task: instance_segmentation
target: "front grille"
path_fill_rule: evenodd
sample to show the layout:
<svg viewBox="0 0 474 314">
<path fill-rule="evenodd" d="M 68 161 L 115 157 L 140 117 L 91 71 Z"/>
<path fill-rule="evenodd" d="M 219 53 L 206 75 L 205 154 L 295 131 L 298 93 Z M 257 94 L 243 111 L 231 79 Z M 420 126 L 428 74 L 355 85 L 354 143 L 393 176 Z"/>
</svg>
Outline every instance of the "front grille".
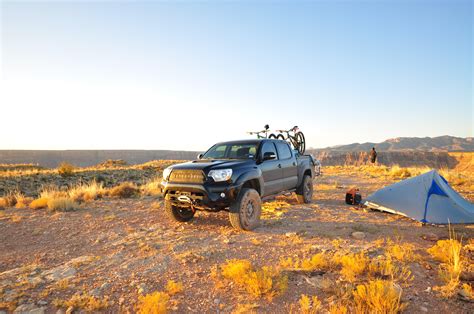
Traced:
<svg viewBox="0 0 474 314">
<path fill-rule="evenodd" d="M 205 179 L 203 172 L 200 170 L 183 170 L 175 169 L 177 170 L 172 170 L 169 181 L 171 182 L 184 183 L 203 183 Z"/>
</svg>

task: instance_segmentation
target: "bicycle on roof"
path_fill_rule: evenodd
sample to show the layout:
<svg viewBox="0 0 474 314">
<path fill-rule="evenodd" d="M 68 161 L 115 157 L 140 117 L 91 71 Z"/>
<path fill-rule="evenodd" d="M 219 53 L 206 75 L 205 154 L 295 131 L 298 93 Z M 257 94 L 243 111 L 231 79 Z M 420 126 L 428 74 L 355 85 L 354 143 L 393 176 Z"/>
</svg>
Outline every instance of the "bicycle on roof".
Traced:
<svg viewBox="0 0 474 314">
<path fill-rule="evenodd" d="M 294 127 L 288 130 L 275 130 L 280 133 L 276 135 L 272 133 L 272 134 L 269 135 L 269 138 L 284 140 L 288 141 L 294 148 L 295 149 L 302 155 L 304 154 L 306 146 L 304 134 L 300 131 L 299 130 L 298 126 L 294 126 Z"/>
<path fill-rule="evenodd" d="M 264 138 L 268 138 L 269 126 L 267 123 L 264 127 L 264 130 L 260 131 L 253 131 L 247 132 L 248 134 L 253 135 L 257 135 L 257 138 L 260 139 Z M 271 133 L 270 137 L 272 135 Z M 263 133 L 264 135 L 261 134 Z"/>
<path fill-rule="evenodd" d="M 257 138 L 260 139 L 266 138 L 284 140 L 290 143 L 293 147 L 295 149 L 302 155 L 304 154 L 306 146 L 304 134 L 299 130 L 298 126 L 294 126 L 294 127 L 288 130 L 275 130 L 280 134 L 269 133 L 269 126 L 267 123 L 264 127 L 265 130 L 259 131 L 246 132 L 251 135 L 257 135 Z"/>
</svg>

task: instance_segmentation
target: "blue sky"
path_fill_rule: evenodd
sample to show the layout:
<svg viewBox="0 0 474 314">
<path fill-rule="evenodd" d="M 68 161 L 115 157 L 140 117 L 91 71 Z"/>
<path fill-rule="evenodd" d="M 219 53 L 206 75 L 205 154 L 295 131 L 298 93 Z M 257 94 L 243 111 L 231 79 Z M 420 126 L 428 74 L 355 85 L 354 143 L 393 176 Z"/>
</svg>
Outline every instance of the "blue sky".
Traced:
<svg viewBox="0 0 474 314">
<path fill-rule="evenodd" d="M 3 118 L 0 124 L 0 149 L 172 149 L 203 150 L 217 141 L 247 137 L 245 131 L 260 129 L 266 122 L 273 128 L 288 128 L 298 124 L 306 135 L 309 147 L 322 147 L 355 142 L 378 141 L 401 136 L 473 136 L 472 44 L 473 8 L 471 1 L 239 1 L 231 2 L 85 1 L 81 2 L 63 1 L 42 2 L 3 1 L 1 5 L 1 111 Z"/>
</svg>

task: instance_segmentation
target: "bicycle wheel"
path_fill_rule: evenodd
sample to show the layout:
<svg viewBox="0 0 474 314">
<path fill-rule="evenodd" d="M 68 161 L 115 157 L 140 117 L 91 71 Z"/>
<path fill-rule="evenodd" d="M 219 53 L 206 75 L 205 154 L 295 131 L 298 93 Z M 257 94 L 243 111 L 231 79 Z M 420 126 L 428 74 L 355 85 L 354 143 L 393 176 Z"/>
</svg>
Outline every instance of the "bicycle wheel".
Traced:
<svg viewBox="0 0 474 314">
<path fill-rule="evenodd" d="M 281 140 L 285 140 L 284 135 L 282 134 L 278 134 L 277 139 Z"/>
<path fill-rule="evenodd" d="M 277 136 L 275 134 L 271 133 L 268 138 L 271 139 L 277 139 Z"/>
<path fill-rule="evenodd" d="M 297 132 L 295 135 L 295 136 L 298 146 L 296 149 L 298 150 L 301 155 L 303 155 L 305 151 L 305 138 L 303 133 L 301 132 Z"/>
</svg>

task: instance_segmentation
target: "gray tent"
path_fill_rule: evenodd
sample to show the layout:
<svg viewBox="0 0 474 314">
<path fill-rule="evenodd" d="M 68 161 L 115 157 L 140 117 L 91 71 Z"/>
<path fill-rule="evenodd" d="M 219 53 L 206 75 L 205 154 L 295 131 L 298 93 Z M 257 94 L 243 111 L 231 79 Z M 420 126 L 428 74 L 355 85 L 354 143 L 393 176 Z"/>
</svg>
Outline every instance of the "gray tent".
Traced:
<svg viewBox="0 0 474 314">
<path fill-rule="evenodd" d="M 437 224 L 456 223 L 474 223 L 474 205 L 463 198 L 449 186 L 448 182 L 434 170 L 423 174 L 391 185 L 377 191 L 367 198 L 365 204 L 370 208 L 385 211 L 402 215 L 424 222 Z"/>
</svg>

